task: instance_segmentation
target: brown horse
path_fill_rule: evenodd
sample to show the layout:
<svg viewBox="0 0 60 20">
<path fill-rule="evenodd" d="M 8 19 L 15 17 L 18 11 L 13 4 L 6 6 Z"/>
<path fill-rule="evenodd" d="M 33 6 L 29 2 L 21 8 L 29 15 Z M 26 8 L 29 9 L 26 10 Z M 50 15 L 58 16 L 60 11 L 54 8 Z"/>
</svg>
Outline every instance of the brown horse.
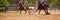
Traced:
<svg viewBox="0 0 60 20">
<path fill-rule="evenodd" d="M 20 11 L 20 15 L 22 10 L 25 11 L 25 15 L 27 12 L 28 10 L 29 15 L 31 13 L 29 7 L 30 6 L 25 5 L 23 9 L 23 7 L 21 3 L 22 2 L 19 2 L 18 7 L 18 11 Z"/>
<path fill-rule="evenodd" d="M 30 14 L 31 14 L 31 10 L 33 9 L 28 7 L 30 6 L 25 5 L 24 9 L 26 14 L 28 12 Z"/>
<path fill-rule="evenodd" d="M 49 13 L 48 13 L 48 9 L 49 5 L 44 4 L 44 7 L 42 7 L 42 5 L 39 1 L 38 3 L 38 10 L 37 8 L 36 13 L 39 9 L 39 13 L 40 15 L 40 11 L 43 10 L 44 10 L 46 14 L 51 14 Z"/>
</svg>

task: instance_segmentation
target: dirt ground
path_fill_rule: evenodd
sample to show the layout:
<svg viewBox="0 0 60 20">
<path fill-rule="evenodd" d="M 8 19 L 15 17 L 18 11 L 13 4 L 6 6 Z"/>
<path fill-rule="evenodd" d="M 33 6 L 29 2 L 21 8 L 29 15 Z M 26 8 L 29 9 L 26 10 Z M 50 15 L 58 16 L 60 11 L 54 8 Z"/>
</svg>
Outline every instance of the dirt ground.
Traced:
<svg viewBox="0 0 60 20">
<path fill-rule="evenodd" d="M 57 11 L 50 10 L 52 11 L 48 11 L 52 14 L 50 15 L 46 15 L 41 12 L 42 14 L 39 15 L 37 14 L 38 12 L 35 14 L 31 15 L 27 14 L 29 15 L 23 13 L 22 11 L 22 14 L 15 12 L 11 11 L 13 12 L 1 13 L 0 14 L 0 20 L 60 20 L 60 13 L 59 15 L 60 11 L 56 10 Z"/>
</svg>

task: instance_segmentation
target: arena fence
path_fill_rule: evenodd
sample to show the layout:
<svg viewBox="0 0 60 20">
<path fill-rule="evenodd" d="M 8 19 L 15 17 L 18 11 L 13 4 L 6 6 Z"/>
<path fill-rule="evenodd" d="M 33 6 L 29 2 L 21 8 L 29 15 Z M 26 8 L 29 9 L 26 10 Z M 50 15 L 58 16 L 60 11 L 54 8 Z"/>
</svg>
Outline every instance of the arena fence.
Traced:
<svg viewBox="0 0 60 20">
<path fill-rule="evenodd" d="M 4 10 L 2 11 L 17 11 L 18 5 L 19 4 L 10 4 L 10 5 L 7 10 L 6 7 L 4 4 L 0 4 L 0 7 L 1 5 Z M 56 9 L 60 10 L 60 6 L 53 6 L 48 9 L 50 10 L 56 10 Z M 34 4 L 30 5 L 28 3 L 29 7 L 32 7 L 37 8 L 35 7 L 39 5 Z"/>
</svg>

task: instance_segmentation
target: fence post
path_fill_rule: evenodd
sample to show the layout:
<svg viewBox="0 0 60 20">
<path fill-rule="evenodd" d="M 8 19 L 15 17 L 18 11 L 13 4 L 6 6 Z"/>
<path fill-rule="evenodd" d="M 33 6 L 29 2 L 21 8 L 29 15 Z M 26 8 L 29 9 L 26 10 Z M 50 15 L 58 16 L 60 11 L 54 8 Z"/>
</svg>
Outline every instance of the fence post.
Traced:
<svg viewBox="0 0 60 20">
<path fill-rule="evenodd" d="M 5 4 L 3 4 L 4 6 L 4 12 L 6 12 L 5 9 Z"/>
<path fill-rule="evenodd" d="M 16 3 L 16 9 L 18 13 L 18 7 Z"/>
<path fill-rule="evenodd" d="M 16 8 L 17 13 L 18 11 L 17 0 L 15 0 Z"/>
<path fill-rule="evenodd" d="M 37 7 L 38 3 L 38 0 L 36 0 L 36 5 L 35 10 L 37 10 L 38 6 Z"/>
</svg>

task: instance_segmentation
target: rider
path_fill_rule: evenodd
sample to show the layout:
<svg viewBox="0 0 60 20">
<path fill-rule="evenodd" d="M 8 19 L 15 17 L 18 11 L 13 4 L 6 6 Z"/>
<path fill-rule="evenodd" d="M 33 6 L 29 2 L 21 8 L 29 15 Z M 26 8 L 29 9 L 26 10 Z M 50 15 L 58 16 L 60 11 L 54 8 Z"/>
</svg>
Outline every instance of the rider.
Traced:
<svg viewBox="0 0 60 20">
<path fill-rule="evenodd" d="M 24 0 L 22 0 L 22 6 L 24 10 Z"/>
<path fill-rule="evenodd" d="M 42 8 L 43 10 L 44 6 L 44 0 L 41 0 Z"/>
</svg>

